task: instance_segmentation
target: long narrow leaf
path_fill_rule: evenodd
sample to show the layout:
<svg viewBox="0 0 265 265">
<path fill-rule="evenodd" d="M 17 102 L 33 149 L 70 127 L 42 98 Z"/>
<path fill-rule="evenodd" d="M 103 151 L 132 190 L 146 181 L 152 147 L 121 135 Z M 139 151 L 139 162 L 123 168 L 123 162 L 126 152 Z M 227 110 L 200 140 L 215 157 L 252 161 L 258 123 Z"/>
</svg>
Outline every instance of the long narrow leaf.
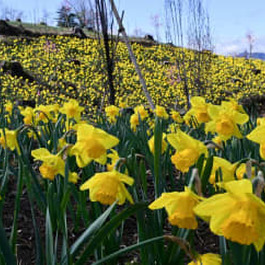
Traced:
<svg viewBox="0 0 265 265">
<path fill-rule="evenodd" d="M 7 238 L 6 235 L 5 231 L 2 223 L 0 219 L 0 249 L 2 253 L 5 260 L 5 263 L 9 265 L 16 265 L 16 259 L 12 251 Z"/>
<path fill-rule="evenodd" d="M 11 235 L 9 240 L 13 251 L 13 253 L 15 253 L 17 237 L 17 224 L 18 216 L 20 209 L 20 199 L 22 192 L 23 184 L 24 166 L 20 158 L 19 160 L 19 173 L 17 183 L 17 188 L 15 204 L 14 216 L 12 228 Z"/>
<path fill-rule="evenodd" d="M 31 213 L 33 226 L 34 230 L 35 237 L 36 255 L 36 265 L 43 265 L 44 263 L 42 250 L 42 246 L 40 236 L 39 228 L 38 228 L 35 216 L 34 208 L 33 203 L 33 196 L 32 187 L 30 181 L 30 176 L 27 171 L 26 178 L 27 191 L 30 204 Z"/>
<path fill-rule="evenodd" d="M 52 227 L 50 215 L 49 208 L 47 208 L 46 215 L 46 230 L 45 234 L 46 250 L 46 264 L 49 265 L 53 265 L 54 249 L 53 242 L 53 238 Z"/>
<path fill-rule="evenodd" d="M 76 255 L 78 251 L 82 246 L 88 239 L 90 237 L 96 232 L 99 230 L 110 214 L 116 205 L 116 203 L 113 203 L 108 209 L 91 224 L 83 233 L 75 242 L 70 249 L 70 254 L 72 255 Z"/>
<path fill-rule="evenodd" d="M 136 204 L 131 206 L 124 210 L 118 214 L 102 227 L 99 231 L 93 238 L 86 247 L 84 251 L 76 263 L 76 265 L 86 264 L 85 263 L 88 257 L 102 242 L 106 236 L 112 232 L 125 220 L 130 216 L 136 212 L 138 212 L 143 209 L 147 207 L 147 203 L 138 203 Z"/>
<path fill-rule="evenodd" d="M 122 255 L 133 250 L 144 246 L 164 239 L 164 236 L 158 236 L 160 237 L 155 237 L 138 243 L 125 248 L 113 253 L 110 255 L 98 261 L 93 263 L 93 265 L 98 265 L 106 262 L 112 259 Z"/>
</svg>

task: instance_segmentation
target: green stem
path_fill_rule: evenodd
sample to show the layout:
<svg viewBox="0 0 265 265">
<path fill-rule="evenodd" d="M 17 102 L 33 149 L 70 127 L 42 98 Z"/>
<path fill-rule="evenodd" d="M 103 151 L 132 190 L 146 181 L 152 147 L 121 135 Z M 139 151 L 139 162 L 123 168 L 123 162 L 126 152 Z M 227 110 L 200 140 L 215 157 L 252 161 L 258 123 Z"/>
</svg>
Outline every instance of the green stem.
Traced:
<svg viewBox="0 0 265 265">
<path fill-rule="evenodd" d="M 19 156 L 19 171 L 17 185 L 17 191 L 15 203 L 14 216 L 12 229 L 10 239 L 9 239 L 13 253 L 15 253 L 16 248 L 17 234 L 17 225 L 18 215 L 20 208 L 20 198 L 22 193 L 23 183 L 23 178 L 24 170 L 22 161 Z"/>
<path fill-rule="evenodd" d="M 161 123 L 159 119 L 160 118 L 156 118 L 155 126 L 154 141 L 155 145 L 154 158 L 154 168 L 155 186 L 155 198 L 157 198 L 161 195 L 163 187 L 162 188 L 161 181 L 161 154 L 162 136 L 162 132 Z"/>
<path fill-rule="evenodd" d="M 16 265 L 16 259 L 11 249 L 7 238 L 6 235 L 5 231 L 3 227 L 2 221 L 0 219 L 0 239 L 1 237 L 0 243 L 0 247 L 1 253 L 2 253 L 6 264 L 11 265 Z"/>
<path fill-rule="evenodd" d="M 227 251 L 226 240 L 223 236 L 219 236 L 219 240 L 220 252 L 222 259 L 223 264 L 224 264 Z"/>
</svg>

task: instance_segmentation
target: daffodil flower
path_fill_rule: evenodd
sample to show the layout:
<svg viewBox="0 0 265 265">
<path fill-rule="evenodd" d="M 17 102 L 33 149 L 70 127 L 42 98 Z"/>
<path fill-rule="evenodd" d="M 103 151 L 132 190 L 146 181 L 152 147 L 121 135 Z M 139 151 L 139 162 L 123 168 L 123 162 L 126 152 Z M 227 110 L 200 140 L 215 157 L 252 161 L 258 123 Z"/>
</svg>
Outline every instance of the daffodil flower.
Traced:
<svg viewBox="0 0 265 265">
<path fill-rule="evenodd" d="M 8 112 L 9 115 L 12 115 L 13 107 L 13 103 L 11 101 L 7 101 L 4 105 L 5 111 Z"/>
<path fill-rule="evenodd" d="M 209 114 L 212 120 L 207 123 L 205 128 L 206 132 L 218 133 L 221 139 L 225 141 L 233 136 L 237 137 L 238 138 L 242 138 L 242 135 L 239 130 L 238 125 L 241 125 L 247 122 L 249 118 L 247 114 L 244 114 L 232 109 L 225 107 L 226 105 L 217 106 L 212 104 L 209 108 Z"/>
<path fill-rule="evenodd" d="M 195 214 L 194 215 L 193 209 L 199 202 L 199 201 L 203 199 L 191 191 L 188 187 L 185 187 L 185 191 L 181 192 L 162 193 L 161 197 L 160 197 L 150 204 L 149 207 L 151 210 L 160 209 L 165 207 L 168 215 L 168 219 L 171 224 L 180 228 L 192 229 L 196 229 L 198 225 Z"/>
<path fill-rule="evenodd" d="M 184 119 L 186 122 L 187 124 L 192 116 L 194 116 L 196 119 L 198 123 L 205 123 L 211 120 L 208 112 L 208 109 L 211 104 L 205 102 L 205 99 L 202 97 L 199 96 L 191 98 L 191 109 L 185 114 Z"/>
<path fill-rule="evenodd" d="M 261 158 L 265 159 L 265 123 L 263 124 L 258 126 L 249 134 L 246 137 L 250 140 L 259 144 L 260 144 L 260 154 Z"/>
<path fill-rule="evenodd" d="M 180 113 L 174 110 L 171 110 L 170 115 L 171 113 L 171 118 L 176 122 L 178 123 L 182 123 L 183 122 L 183 118 L 181 117 Z"/>
<path fill-rule="evenodd" d="M 107 107 L 106 106 L 105 111 L 106 115 L 108 118 L 110 122 L 111 123 L 115 123 L 117 119 L 118 114 L 119 116 L 119 110 L 121 110 L 117 107 L 113 105 L 111 105 Z"/>
<path fill-rule="evenodd" d="M 107 169 L 108 171 L 112 171 L 114 168 L 116 164 L 120 158 L 117 151 L 113 149 L 109 150 L 112 152 L 108 154 L 107 153 L 107 157 L 111 159 L 111 163 L 108 163 L 107 165 Z"/>
<path fill-rule="evenodd" d="M 143 105 L 139 105 L 141 106 L 136 106 L 134 109 L 134 111 L 136 115 L 140 115 L 141 120 L 143 120 L 148 117 L 148 113 L 146 109 L 145 109 Z"/>
<path fill-rule="evenodd" d="M 168 119 L 169 116 L 168 113 L 167 113 L 165 108 L 161 106 L 157 105 L 156 106 L 156 107 L 154 111 L 157 117 L 165 119 Z"/>
<path fill-rule="evenodd" d="M 191 261 L 193 262 L 188 263 L 188 265 L 220 265 L 222 264 L 222 260 L 219 254 L 209 253 L 205 253 L 207 254 L 199 255 L 196 257 L 196 261 Z"/>
<path fill-rule="evenodd" d="M 34 158 L 34 160 L 39 160 L 43 162 L 39 169 L 41 174 L 43 178 L 53 181 L 56 175 L 60 174 L 61 176 L 65 177 L 65 163 L 59 154 L 51 154 L 46 148 L 40 148 L 35 150 L 34 149 L 31 153 L 31 154 Z M 69 171 L 68 181 L 75 184 L 79 179 L 79 175 L 75 172 L 71 172 Z"/>
<path fill-rule="evenodd" d="M 152 153 L 153 155 L 155 151 L 155 139 L 154 135 L 153 135 L 148 142 L 148 144 L 149 148 Z M 166 134 L 163 133 L 162 137 L 161 148 L 161 154 L 162 154 L 166 151 L 167 145 L 168 147 L 166 140 L 165 142 Z"/>
<path fill-rule="evenodd" d="M 59 174 L 63 176 L 65 175 L 65 164 L 63 160 L 59 155 L 51 154 L 47 149 L 43 148 L 38 148 L 40 149 L 32 150 L 31 154 L 34 158 L 34 160 L 39 160 L 43 162 L 39 169 L 42 176 L 42 177 L 50 180 L 54 180 L 55 176 Z"/>
<path fill-rule="evenodd" d="M 230 181 L 235 180 L 235 171 L 237 166 L 237 162 L 233 164 L 226 160 L 220 157 L 214 156 L 213 161 L 213 165 L 209 181 L 211 184 L 215 184 L 216 180 L 216 172 L 220 169 L 222 173 L 222 179 L 217 180 L 219 181 L 226 182 Z"/>
<path fill-rule="evenodd" d="M 3 131 L 3 129 L 0 129 L 0 143 L 3 148 L 8 148 L 12 151 L 14 151 L 16 149 L 19 155 L 20 155 L 21 152 L 20 149 L 17 139 L 17 133 L 19 133 L 15 130 L 8 130 L 6 127 Z"/>
<path fill-rule="evenodd" d="M 77 126 L 77 140 L 76 144 L 72 147 L 70 151 L 70 155 L 75 155 L 76 157 L 77 165 L 82 168 L 89 164 L 93 160 L 101 164 L 106 164 L 107 158 L 107 149 L 110 149 L 115 146 L 119 143 L 119 139 L 111 135 L 100 129 L 94 127 L 94 126 L 86 124 L 81 124 Z"/>
<path fill-rule="evenodd" d="M 23 110 L 21 110 L 21 115 L 25 116 L 24 117 L 24 119 L 23 120 L 24 124 L 29 125 L 33 124 L 34 112 L 33 108 L 32 108 L 28 106 L 29 107 L 27 107 Z"/>
<path fill-rule="evenodd" d="M 201 142 L 200 141 L 193 138 L 180 130 L 179 129 L 175 135 L 175 133 L 167 135 L 167 139 L 168 141 L 176 150 L 175 154 L 171 157 L 171 160 L 175 167 L 182 172 L 188 172 L 189 168 L 196 163 L 199 157 L 203 154 L 207 155 L 207 147 Z"/>
<path fill-rule="evenodd" d="M 35 118 L 36 122 L 40 121 L 44 121 L 42 122 L 46 123 L 48 122 L 48 120 L 52 120 L 55 116 L 58 110 L 58 106 L 56 105 L 40 105 L 34 109 L 34 113 L 36 114 Z"/>
<path fill-rule="evenodd" d="M 108 172 L 97 173 L 88 180 L 83 184 L 81 185 L 80 190 L 83 191 L 89 189 L 89 193 L 90 199 L 93 202 L 97 201 L 105 205 L 110 205 L 117 200 L 119 205 L 125 204 L 126 198 L 130 203 L 134 203 L 132 197 L 125 187 L 124 183 L 131 186 L 134 182 L 133 178 L 130 177 L 115 170 Z"/>
<path fill-rule="evenodd" d="M 213 233 L 220 236 L 224 236 L 226 239 L 245 245 L 249 245 L 254 244 L 257 251 L 261 250 L 265 241 L 265 225 L 264 221 L 265 217 L 265 206 L 264 202 L 252 193 L 252 184 L 250 180 L 245 179 L 222 183 L 221 185 L 227 192 L 223 194 L 217 194 L 201 202 L 194 208 L 194 212 L 205 221 L 210 223 L 210 228 Z"/>
<path fill-rule="evenodd" d="M 62 108 L 59 109 L 59 111 L 67 116 L 67 119 L 71 119 L 72 118 L 76 120 L 74 121 L 79 121 L 81 117 L 81 113 L 84 109 L 84 107 L 81 107 L 78 102 L 78 101 L 74 99 L 70 99 L 69 101 L 63 104 Z"/>
<path fill-rule="evenodd" d="M 130 123 L 131 129 L 135 132 L 137 127 L 139 124 L 139 119 L 138 114 L 132 114 L 130 118 Z"/>
</svg>

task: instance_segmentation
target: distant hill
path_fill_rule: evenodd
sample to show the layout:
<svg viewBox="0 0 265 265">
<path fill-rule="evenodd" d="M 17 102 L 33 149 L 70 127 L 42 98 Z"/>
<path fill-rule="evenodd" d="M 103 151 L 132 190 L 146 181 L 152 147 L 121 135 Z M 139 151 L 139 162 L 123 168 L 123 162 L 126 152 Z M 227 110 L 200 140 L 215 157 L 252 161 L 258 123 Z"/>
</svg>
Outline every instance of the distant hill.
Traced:
<svg viewBox="0 0 265 265">
<path fill-rule="evenodd" d="M 265 62 L 265 53 L 259 52 L 254 52 L 256 53 L 252 53 L 251 58 L 264 60 Z M 241 53 L 240 53 L 236 56 L 239 57 L 246 57 L 246 55 L 249 55 L 245 53 L 247 52 L 243 52 Z"/>
</svg>

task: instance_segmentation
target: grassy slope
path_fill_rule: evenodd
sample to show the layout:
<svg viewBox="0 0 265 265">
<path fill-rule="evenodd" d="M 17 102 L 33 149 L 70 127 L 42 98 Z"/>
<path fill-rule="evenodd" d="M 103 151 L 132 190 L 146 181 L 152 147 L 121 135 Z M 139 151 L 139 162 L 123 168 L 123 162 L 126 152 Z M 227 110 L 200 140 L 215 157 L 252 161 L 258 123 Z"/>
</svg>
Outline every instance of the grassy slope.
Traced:
<svg viewBox="0 0 265 265">
<path fill-rule="evenodd" d="M 18 26 L 22 25 L 23 27 L 24 28 L 33 32 L 36 32 L 46 34 L 68 34 L 72 33 L 72 28 L 68 28 L 53 26 L 37 24 L 32 23 L 18 22 L 14 21 L 10 21 L 9 24 L 14 26 Z M 155 43 L 153 42 L 140 37 L 130 37 L 130 40 L 137 43 L 149 46 L 150 45 Z M 90 31 L 86 30 L 88 29 L 83 29 L 84 33 L 90 38 L 94 38 L 98 36 L 97 35 L 96 32 Z"/>
</svg>

